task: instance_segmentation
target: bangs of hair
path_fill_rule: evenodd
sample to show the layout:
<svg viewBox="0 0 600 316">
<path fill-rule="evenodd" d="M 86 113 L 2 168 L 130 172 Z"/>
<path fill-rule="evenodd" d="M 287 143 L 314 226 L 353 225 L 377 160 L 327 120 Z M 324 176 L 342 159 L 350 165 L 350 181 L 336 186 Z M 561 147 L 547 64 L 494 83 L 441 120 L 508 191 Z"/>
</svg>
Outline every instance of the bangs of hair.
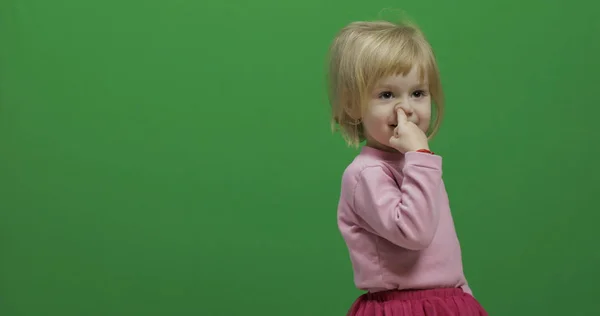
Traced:
<svg viewBox="0 0 600 316">
<path fill-rule="evenodd" d="M 356 60 L 357 63 L 354 68 L 356 72 L 355 77 L 358 80 L 357 84 L 362 88 L 367 90 L 372 89 L 378 80 L 390 76 L 401 75 L 405 76 L 416 66 L 420 82 L 428 82 L 435 81 L 435 61 L 428 43 L 425 40 L 414 28 L 384 29 L 378 34 L 369 38 L 363 45 L 361 52 Z"/>
</svg>

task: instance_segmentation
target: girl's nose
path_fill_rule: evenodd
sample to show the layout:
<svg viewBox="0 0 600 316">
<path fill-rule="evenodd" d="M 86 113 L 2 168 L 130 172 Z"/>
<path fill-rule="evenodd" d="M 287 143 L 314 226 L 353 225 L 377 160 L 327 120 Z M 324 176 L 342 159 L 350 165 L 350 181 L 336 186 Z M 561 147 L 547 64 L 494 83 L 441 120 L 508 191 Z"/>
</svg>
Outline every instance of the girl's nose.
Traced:
<svg viewBox="0 0 600 316">
<path fill-rule="evenodd" d="M 398 109 L 402 109 L 409 118 L 413 113 L 413 110 L 411 106 L 407 103 L 409 102 L 403 102 L 397 104 L 394 109 L 395 113 Z"/>
</svg>

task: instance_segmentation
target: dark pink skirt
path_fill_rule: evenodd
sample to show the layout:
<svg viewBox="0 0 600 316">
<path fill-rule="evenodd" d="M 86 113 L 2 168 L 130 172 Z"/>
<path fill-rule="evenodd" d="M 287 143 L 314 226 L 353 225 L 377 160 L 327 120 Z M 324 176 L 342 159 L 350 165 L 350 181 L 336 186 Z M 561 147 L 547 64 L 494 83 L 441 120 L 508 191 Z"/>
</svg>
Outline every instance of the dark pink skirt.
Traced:
<svg viewBox="0 0 600 316">
<path fill-rule="evenodd" d="M 362 295 L 355 301 L 347 315 L 350 316 L 487 316 L 488 314 L 472 295 L 465 293 L 461 288 L 447 288 L 445 289 L 419 290 L 409 291 L 388 291 L 373 293 L 366 293 Z"/>
</svg>

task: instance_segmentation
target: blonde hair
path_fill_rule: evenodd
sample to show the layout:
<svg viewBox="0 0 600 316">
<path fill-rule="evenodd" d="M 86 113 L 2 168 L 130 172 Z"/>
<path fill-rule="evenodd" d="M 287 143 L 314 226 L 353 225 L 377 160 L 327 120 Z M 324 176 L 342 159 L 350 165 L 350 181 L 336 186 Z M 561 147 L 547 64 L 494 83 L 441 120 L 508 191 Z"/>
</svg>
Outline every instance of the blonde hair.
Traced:
<svg viewBox="0 0 600 316">
<path fill-rule="evenodd" d="M 364 22 L 353 22 L 341 29 L 335 38 L 329 50 L 329 61 L 328 80 L 329 100 L 331 107 L 331 124 L 334 132 L 339 128 L 347 144 L 356 147 L 365 139 L 361 121 L 361 117 L 370 92 L 379 79 L 392 75 L 406 75 L 414 66 L 418 67 L 420 80 L 427 79 L 431 96 L 436 113 L 436 118 L 428 133 L 429 138 L 434 137 L 440 127 L 443 116 L 444 105 L 443 94 L 439 72 L 434 52 L 420 29 L 415 25 L 407 21 L 400 23 L 394 23 L 386 21 L 376 21 Z"/>
</svg>

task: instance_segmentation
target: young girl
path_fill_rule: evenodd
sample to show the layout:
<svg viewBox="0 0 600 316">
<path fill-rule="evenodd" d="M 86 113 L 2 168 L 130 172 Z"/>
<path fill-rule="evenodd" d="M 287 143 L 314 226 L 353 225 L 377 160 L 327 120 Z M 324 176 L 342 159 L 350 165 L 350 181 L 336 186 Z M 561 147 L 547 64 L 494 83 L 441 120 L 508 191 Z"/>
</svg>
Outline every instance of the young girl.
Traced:
<svg viewBox="0 0 600 316">
<path fill-rule="evenodd" d="M 442 158 L 429 150 L 428 139 L 438 131 L 443 112 L 443 93 L 434 53 L 421 31 L 414 25 L 407 23 L 381 22 L 354 22 L 343 28 L 334 40 L 330 52 L 330 99 L 332 107 L 332 124 L 339 127 L 348 144 L 355 146 L 366 140 L 366 144 L 343 173 L 338 211 L 339 229 L 347 245 L 354 272 L 354 280 L 357 288 L 368 291 L 355 301 L 348 314 L 352 316 L 422 315 L 427 316 L 476 316 L 488 314 L 473 296 L 463 273 L 460 245 L 456 234 L 442 175 Z M 432 125 L 432 103 L 437 111 Z"/>
</svg>

